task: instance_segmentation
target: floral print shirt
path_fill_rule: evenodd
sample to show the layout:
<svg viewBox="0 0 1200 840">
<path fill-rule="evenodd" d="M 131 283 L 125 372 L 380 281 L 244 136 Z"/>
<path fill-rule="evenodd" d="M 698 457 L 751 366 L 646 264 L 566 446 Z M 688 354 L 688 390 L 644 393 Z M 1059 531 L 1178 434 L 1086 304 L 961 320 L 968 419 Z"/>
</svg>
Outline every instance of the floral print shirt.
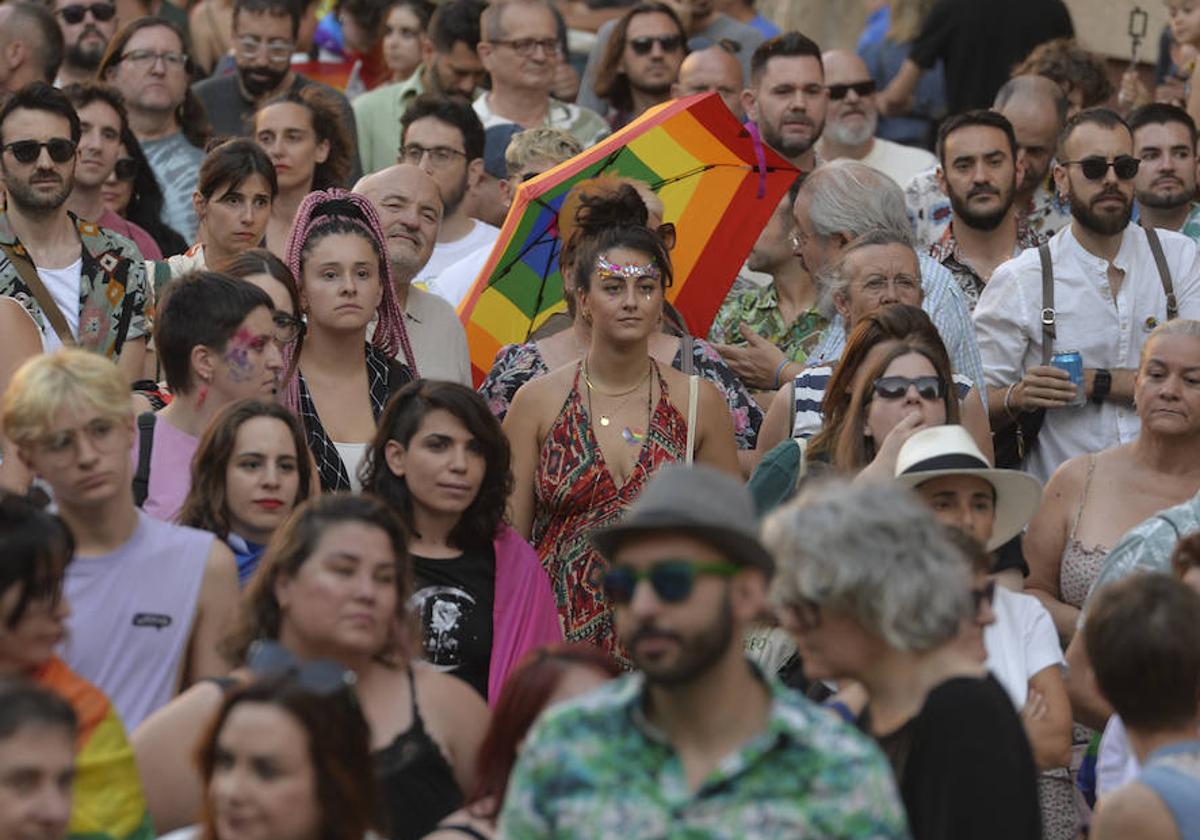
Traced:
<svg viewBox="0 0 1200 840">
<path fill-rule="evenodd" d="M 143 338 L 148 335 L 152 303 L 142 256 L 132 241 L 70 214 L 82 244 L 78 330 L 77 341 L 80 348 L 103 355 L 115 361 L 127 341 Z M 0 213 L 0 295 L 14 298 L 28 310 L 44 336 L 54 330 L 29 286 L 24 281 L 12 259 L 29 261 L 29 269 L 35 270 L 23 246 L 12 229 L 6 213 Z"/>
<path fill-rule="evenodd" d="M 785 323 L 779 307 L 778 297 L 774 284 L 770 284 L 736 295 L 728 296 L 719 310 L 709 331 L 708 340 L 713 343 L 736 345 L 745 345 L 748 341 L 740 334 L 739 325 L 744 323 L 757 333 L 778 346 L 790 361 L 803 363 L 820 338 L 820 334 L 828 324 L 828 319 L 814 307 L 800 314 L 789 324 Z"/>
<path fill-rule="evenodd" d="M 909 838 L 906 818 L 888 762 L 872 742 L 833 714 L 773 681 L 768 683 L 773 700 L 765 729 L 727 757 L 694 792 L 689 787 L 681 759 L 665 733 L 653 726 L 643 713 L 645 680 L 639 673 L 610 683 L 582 698 L 559 705 L 542 715 L 527 738 L 512 774 L 500 817 L 499 836 L 516 839 L 617 837 L 640 838 L 742 838 L 750 840 L 785 838 Z"/>
<path fill-rule="evenodd" d="M 952 273 L 962 290 L 969 310 L 973 312 L 986 282 L 962 257 L 951 225 L 947 226 L 940 239 L 928 248 L 930 256 L 943 265 Z M 1013 254 L 1015 256 L 1028 248 L 1038 247 L 1044 240 L 1032 230 L 1023 218 L 1019 218 L 1017 222 L 1016 243 Z"/>
<path fill-rule="evenodd" d="M 729 408 L 739 449 L 754 449 L 764 416 L 763 411 L 741 381 L 712 346 L 701 339 L 692 338 L 693 371 L 701 378 L 713 383 L 723 395 Z M 549 371 L 535 340 L 524 344 L 507 345 L 501 348 L 491 369 L 478 389 L 497 418 L 503 420 L 518 389 L 527 382 Z M 677 352 L 671 364 L 675 369 L 683 370 L 681 352 Z"/>
</svg>

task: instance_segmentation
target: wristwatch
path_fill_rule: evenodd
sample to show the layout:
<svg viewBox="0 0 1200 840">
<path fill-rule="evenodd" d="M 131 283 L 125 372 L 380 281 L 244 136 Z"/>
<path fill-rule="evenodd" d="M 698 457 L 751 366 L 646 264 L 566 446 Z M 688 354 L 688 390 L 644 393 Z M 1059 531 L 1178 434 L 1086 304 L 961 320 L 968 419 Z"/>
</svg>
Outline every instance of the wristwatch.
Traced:
<svg viewBox="0 0 1200 840">
<path fill-rule="evenodd" d="M 1110 371 L 1106 369 L 1097 369 L 1094 374 L 1092 392 L 1090 399 L 1093 403 L 1098 405 L 1102 404 L 1111 391 L 1112 377 Z"/>
</svg>

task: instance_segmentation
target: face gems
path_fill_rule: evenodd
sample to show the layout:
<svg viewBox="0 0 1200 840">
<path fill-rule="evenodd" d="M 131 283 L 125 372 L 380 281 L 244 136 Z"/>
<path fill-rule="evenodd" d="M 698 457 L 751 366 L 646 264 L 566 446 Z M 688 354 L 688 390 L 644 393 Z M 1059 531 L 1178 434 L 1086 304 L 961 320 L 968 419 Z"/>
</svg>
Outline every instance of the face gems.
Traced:
<svg viewBox="0 0 1200 840">
<path fill-rule="evenodd" d="M 622 265 L 609 260 L 603 255 L 597 256 L 595 280 L 613 277 L 624 279 L 632 278 L 637 279 L 648 277 L 658 280 L 663 276 L 657 265 L 653 262 L 644 264 L 630 263 Z"/>
</svg>

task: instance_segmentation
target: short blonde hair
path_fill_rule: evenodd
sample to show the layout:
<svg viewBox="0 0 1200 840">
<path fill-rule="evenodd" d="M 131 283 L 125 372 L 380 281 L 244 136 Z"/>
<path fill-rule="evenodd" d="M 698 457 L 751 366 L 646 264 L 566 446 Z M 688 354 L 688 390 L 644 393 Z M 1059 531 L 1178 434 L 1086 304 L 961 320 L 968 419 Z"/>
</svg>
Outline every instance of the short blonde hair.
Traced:
<svg viewBox="0 0 1200 840">
<path fill-rule="evenodd" d="M 505 150 L 505 161 L 507 170 L 510 174 L 515 170 L 523 170 L 535 161 L 550 161 L 561 163 L 582 152 L 582 145 L 573 135 L 560 129 L 545 127 L 537 127 L 514 134 Z"/>
<path fill-rule="evenodd" d="M 133 412 L 130 387 L 125 377 L 113 362 L 99 355 L 76 349 L 63 349 L 54 353 L 38 355 L 24 363 L 15 373 L 3 398 L 2 421 L 5 434 L 19 446 L 28 446 L 48 431 L 56 414 L 65 407 L 89 404 L 103 415 L 118 419 L 130 418 Z"/>
</svg>

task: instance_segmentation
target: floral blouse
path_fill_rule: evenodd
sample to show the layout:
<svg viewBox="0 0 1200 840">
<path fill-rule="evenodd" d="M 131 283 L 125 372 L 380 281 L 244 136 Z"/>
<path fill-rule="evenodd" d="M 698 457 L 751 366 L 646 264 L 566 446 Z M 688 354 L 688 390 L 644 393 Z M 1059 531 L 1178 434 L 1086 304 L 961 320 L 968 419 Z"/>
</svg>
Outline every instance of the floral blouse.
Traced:
<svg viewBox="0 0 1200 840">
<path fill-rule="evenodd" d="M 729 407 L 737 443 L 739 449 L 754 449 L 764 413 L 741 381 L 712 346 L 695 337 L 692 341 L 693 370 L 699 377 L 713 383 L 723 395 Z M 518 389 L 527 382 L 549 371 L 535 341 L 522 344 L 513 344 L 502 347 L 491 370 L 478 389 L 498 419 L 503 420 Z M 682 370 L 681 350 L 677 352 L 671 364 L 674 368 Z"/>
</svg>

